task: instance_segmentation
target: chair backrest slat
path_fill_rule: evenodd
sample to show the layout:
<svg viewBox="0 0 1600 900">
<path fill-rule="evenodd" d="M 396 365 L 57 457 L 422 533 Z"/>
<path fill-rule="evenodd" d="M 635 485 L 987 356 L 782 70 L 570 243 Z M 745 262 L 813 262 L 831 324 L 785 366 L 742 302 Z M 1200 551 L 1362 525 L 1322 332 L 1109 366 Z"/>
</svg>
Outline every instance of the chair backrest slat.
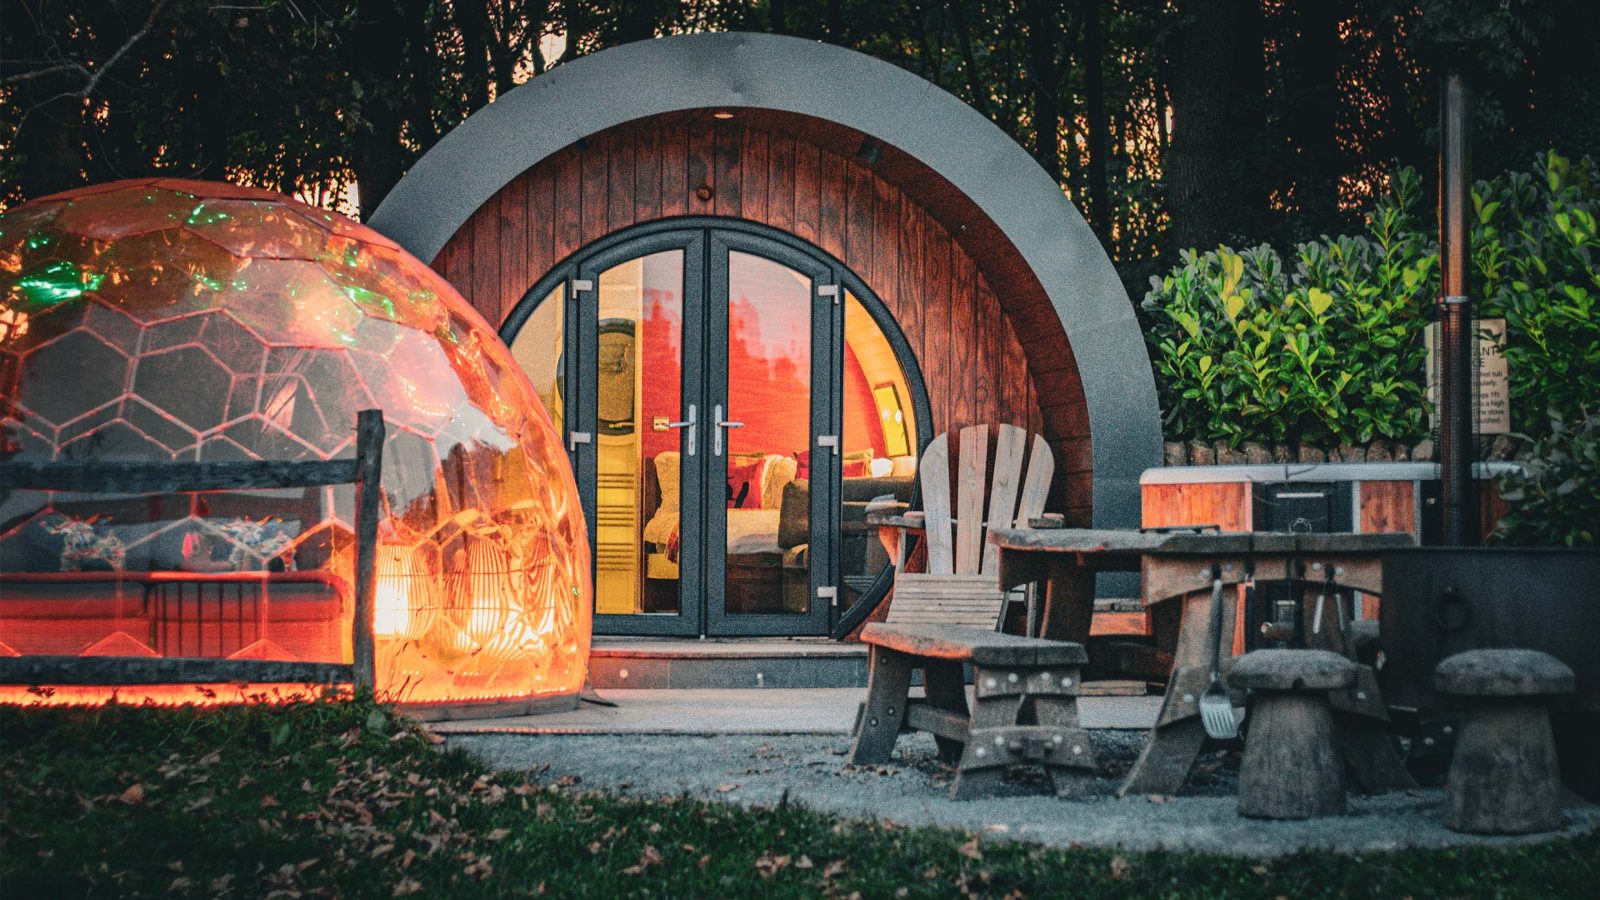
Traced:
<svg viewBox="0 0 1600 900">
<path fill-rule="evenodd" d="M 960 448 L 958 484 L 958 502 L 956 514 L 955 574 L 979 574 L 984 538 L 985 475 L 987 466 L 988 428 L 984 424 L 965 427 L 960 433 Z"/>
<path fill-rule="evenodd" d="M 1041 516 L 1044 511 L 1053 477 L 1055 463 L 1049 446 L 1041 436 L 1035 434 L 1025 483 L 1013 527 L 1028 527 L 1030 520 Z"/>
<path fill-rule="evenodd" d="M 1023 428 L 1003 423 L 999 429 L 987 517 L 989 527 L 1008 527 L 1014 523 L 1019 489 L 1022 481 L 1022 469 L 1027 435 Z M 998 547 L 985 540 L 983 546 L 981 572 L 985 574 L 998 574 Z"/>
<path fill-rule="evenodd" d="M 932 574 L 948 574 L 954 572 L 952 551 L 948 435 L 941 434 L 935 437 L 924 452 L 919 467 L 919 475 L 924 511 L 924 521 L 927 546 L 927 571 Z"/>
</svg>

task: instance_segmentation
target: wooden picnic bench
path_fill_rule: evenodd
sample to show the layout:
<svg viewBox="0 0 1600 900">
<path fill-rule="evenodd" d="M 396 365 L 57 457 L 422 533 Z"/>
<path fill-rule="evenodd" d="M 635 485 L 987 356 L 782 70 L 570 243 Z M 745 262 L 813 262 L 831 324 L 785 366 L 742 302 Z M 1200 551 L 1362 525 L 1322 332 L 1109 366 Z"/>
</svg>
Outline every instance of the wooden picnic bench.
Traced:
<svg viewBox="0 0 1600 900">
<path fill-rule="evenodd" d="M 927 543 L 927 573 L 906 572 L 901 554 L 887 620 L 865 626 L 860 638 L 872 647 L 867 698 L 859 715 L 851 761 L 858 765 L 886 763 L 903 728 L 933 733 L 942 759 L 957 765 L 950 796 L 962 800 L 995 792 L 1010 764 L 1042 764 L 1058 793 L 1066 791 L 1068 769 L 1094 767 L 1088 735 L 1079 725 L 1076 702 L 1086 652 L 1081 644 L 998 633 L 1009 594 L 999 586 L 997 549 L 983 539 L 988 527 L 1025 524 L 1041 515 L 1055 463 L 1046 443 L 1034 435 L 1026 479 L 1022 464 L 1030 439 L 1025 430 L 1004 424 L 998 428 L 992 478 L 985 492 L 991 428 L 979 425 L 961 430 L 956 517 L 951 514 L 949 435 L 938 435 L 925 452 L 919 466 L 924 508 L 922 517 L 882 517 L 876 525 L 922 529 Z M 922 670 L 926 696 L 911 698 L 912 674 Z M 964 674 L 971 666 L 975 695 L 969 709 Z"/>
<path fill-rule="evenodd" d="M 1382 595 L 1382 552 L 1414 544 L 1406 534 L 1160 533 L 1097 529 L 995 529 L 988 537 L 999 548 L 1002 587 L 1062 576 L 1071 583 L 1078 573 L 1125 570 L 1141 572 L 1141 602 L 1148 608 L 1171 604 L 1180 621 L 1163 705 L 1143 751 L 1118 794 L 1175 794 L 1182 786 L 1206 741 L 1197 703 L 1209 683 L 1211 654 L 1220 651 L 1224 667 L 1230 666 L 1235 640 L 1235 611 L 1240 587 L 1257 582 L 1286 582 L 1298 597 L 1292 643 L 1356 658 L 1357 642 L 1351 631 L 1350 613 L 1337 594 L 1349 590 Z M 1338 721 L 1339 748 L 1357 786 L 1368 792 L 1415 786 L 1385 731 L 1388 718 L 1372 665 L 1359 664 L 1354 687 L 1330 695 Z M 1225 588 L 1219 649 L 1211 646 L 1209 624 L 1214 580 L 1221 578 Z M 1076 604 L 1072 610 L 1046 611 L 1062 618 L 1087 620 L 1093 601 L 1083 596 L 1050 594 L 1049 604 Z"/>
</svg>

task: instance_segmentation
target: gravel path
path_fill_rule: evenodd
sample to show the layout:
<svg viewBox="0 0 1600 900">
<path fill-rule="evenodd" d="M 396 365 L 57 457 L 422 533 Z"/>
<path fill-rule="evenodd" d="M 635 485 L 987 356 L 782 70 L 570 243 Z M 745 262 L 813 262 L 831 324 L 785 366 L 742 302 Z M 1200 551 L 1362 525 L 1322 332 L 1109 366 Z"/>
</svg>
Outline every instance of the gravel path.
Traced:
<svg viewBox="0 0 1600 900">
<path fill-rule="evenodd" d="M 1314 847 L 1350 852 L 1476 844 L 1512 844 L 1550 837 L 1482 838 L 1451 833 L 1441 824 L 1442 789 L 1351 798 L 1349 816 L 1299 822 L 1267 822 L 1240 818 L 1235 809 L 1237 754 L 1221 752 L 1205 755 L 1183 796 L 1115 799 L 1114 789 L 1135 759 L 1146 732 L 1104 729 L 1091 732 L 1100 769 L 1078 780 L 1071 800 L 1046 796 L 1043 775 L 1017 769 L 1003 796 L 957 804 L 944 793 L 952 773 L 938 762 L 932 738 L 923 734 L 903 736 L 891 766 L 858 768 L 846 765 L 849 738 L 839 736 L 683 735 L 449 734 L 446 741 L 503 770 L 540 769 L 544 778 L 575 777 L 585 787 L 617 793 L 652 796 L 681 794 L 753 806 L 775 806 L 784 796 L 811 809 L 852 818 L 881 818 L 908 825 L 936 825 L 1058 846 L 1082 845 L 1119 847 L 1131 850 L 1182 849 L 1233 855 L 1271 856 Z M 1600 826 L 1600 808 L 1585 805 L 1568 811 L 1568 834 Z"/>
</svg>

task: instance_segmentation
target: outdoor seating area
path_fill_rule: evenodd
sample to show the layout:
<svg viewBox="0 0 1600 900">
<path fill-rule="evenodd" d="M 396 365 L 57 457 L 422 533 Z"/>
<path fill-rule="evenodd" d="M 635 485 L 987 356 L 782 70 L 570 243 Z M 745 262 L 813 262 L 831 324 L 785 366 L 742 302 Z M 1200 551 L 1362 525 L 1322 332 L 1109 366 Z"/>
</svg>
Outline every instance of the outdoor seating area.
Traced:
<svg viewBox="0 0 1600 900">
<path fill-rule="evenodd" d="M 1418 787 L 1390 733 L 1390 714 L 1371 654 L 1382 633 L 1352 593 L 1384 603 L 1384 554 L 1414 545 L 1409 535 L 1319 535 L 1066 529 L 1017 499 L 1024 433 L 1001 425 L 994 465 L 987 465 L 991 429 L 977 425 L 962 431 L 957 462 L 948 459 L 954 441 L 938 436 L 921 463 L 923 515 L 891 514 L 874 518 L 897 561 L 897 582 L 886 621 L 867 625 L 860 637 L 873 648 L 867 698 L 856 720 L 853 765 L 885 764 L 901 730 L 936 734 L 941 757 L 957 765 L 951 798 L 970 799 L 998 789 L 1004 765 L 1041 764 L 1054 780 L 1064 768 L 1094 768 L 1093 756 L 1076 714 L 1093 600 L 1089 571 L 1137 570 L 1144 605 L 1177 604 L 1182 614 L 1160 713 L 1118 796 L 1179 795 L 1203 749 L 1243 737 L 1238 814 L 1263 819 L 1302 819 L 1345 814 L 1347 788 L 1372 794 Z M 1547 654 L 1522 650 L 1474 650 L 1447 657 L 1433 676 L 1441 694 L 1473 698 L 1450 767 L 1449 828 L 1480 833 L 1522 833 L 1559 827 L 1559 769 L 1542 697 L 1572 692 L 1572 671 Z M 1004 610 L 1015 591 L 1037 596 L 1043 613 L 1012 617 L 1032 634 L 1007 634 Z M 1257 599 L 1278 583 L 1287 588 L 1288 621 L 1273 618 Z M 905 571 L 910 541 L 924 541 L 927 574 Z M 1039 442 L 1031 471 L 1049 471 L 1049 452 Z M 912 671 L 922 671 L 925 698 L 910 697 Z M 1497 788 L 1517 796 L 1510 804 L 1491 799 Z M 963 670 L 970 669 L 973 703 L 969 710 Z M 949 472 L 959 471 L 953 504 Z"/>
</svg>

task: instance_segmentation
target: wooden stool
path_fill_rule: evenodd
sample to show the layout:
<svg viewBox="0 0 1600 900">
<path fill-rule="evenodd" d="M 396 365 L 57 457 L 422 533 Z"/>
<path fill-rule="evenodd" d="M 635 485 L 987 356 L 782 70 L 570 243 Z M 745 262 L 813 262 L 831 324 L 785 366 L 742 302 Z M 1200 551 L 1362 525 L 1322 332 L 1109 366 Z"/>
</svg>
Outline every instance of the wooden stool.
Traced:
<svg viewBox="0 0 1600 900">
<path fill-rule="evenodd" d="M 1574 690 L 1574 671 L 1554 657 L 1538 651 L 1519 649 L 1479 649 L 1456 654 L 1440 662 L 1435 671 L 1435 687 L 1439 692 L 1464 698 L 1466 709 L 1453 754 L 1447 784 L 1445 825 L 1455 831 L 1485 834 L 1526 834 L 1561 828 L 1561 782 L 1549 714 L 1541 698 Z"/>
<path fill-rule="evenodd" d="M 956 765 L 956 777 L 950 788 L 951 799 L 962 800 L 993 794 L 1002 786 L 1007 766 L 1031 764 L 1043 765 L 1058 795 L 1070 789 L 1069 769 L 1093 770 L 1094 759 L 1088 733 L 1080 726 L 1076 706 L 1081 666 L 1088 661 L 1083 645 L 1031 638 L 955 626 L 896 626 L 873 622 L 862 631 L 862 640 L 872 647 L 867 698 L 859 718 L 850 762 L 855 765 L 887 764 L 902 728 L 934 733 L 942 760 Z M 922 668 L 927 699 L 909 698 L 912 670 Z M 971 663 L 974 673 L 974 704 L 969 711 L 962 664 Z"/>
<path fill-rule="evenodd" d="M 1334 721 L 1327 692 L 1351 688 L 1356 680 L 1357 666 L 1339 653 L 1319 650 L 1270 649 L 1251 652 L 1236 660 L 1229 677 L 1230 684 L 1252 692 L 1243 760 L 1240 768 L 1238 812 L 1247 817 L 1278 819 L 1300 819 L 1343 814 L 1346 808 L 1344 766 L 1337 748 Z"/>
</svg>

